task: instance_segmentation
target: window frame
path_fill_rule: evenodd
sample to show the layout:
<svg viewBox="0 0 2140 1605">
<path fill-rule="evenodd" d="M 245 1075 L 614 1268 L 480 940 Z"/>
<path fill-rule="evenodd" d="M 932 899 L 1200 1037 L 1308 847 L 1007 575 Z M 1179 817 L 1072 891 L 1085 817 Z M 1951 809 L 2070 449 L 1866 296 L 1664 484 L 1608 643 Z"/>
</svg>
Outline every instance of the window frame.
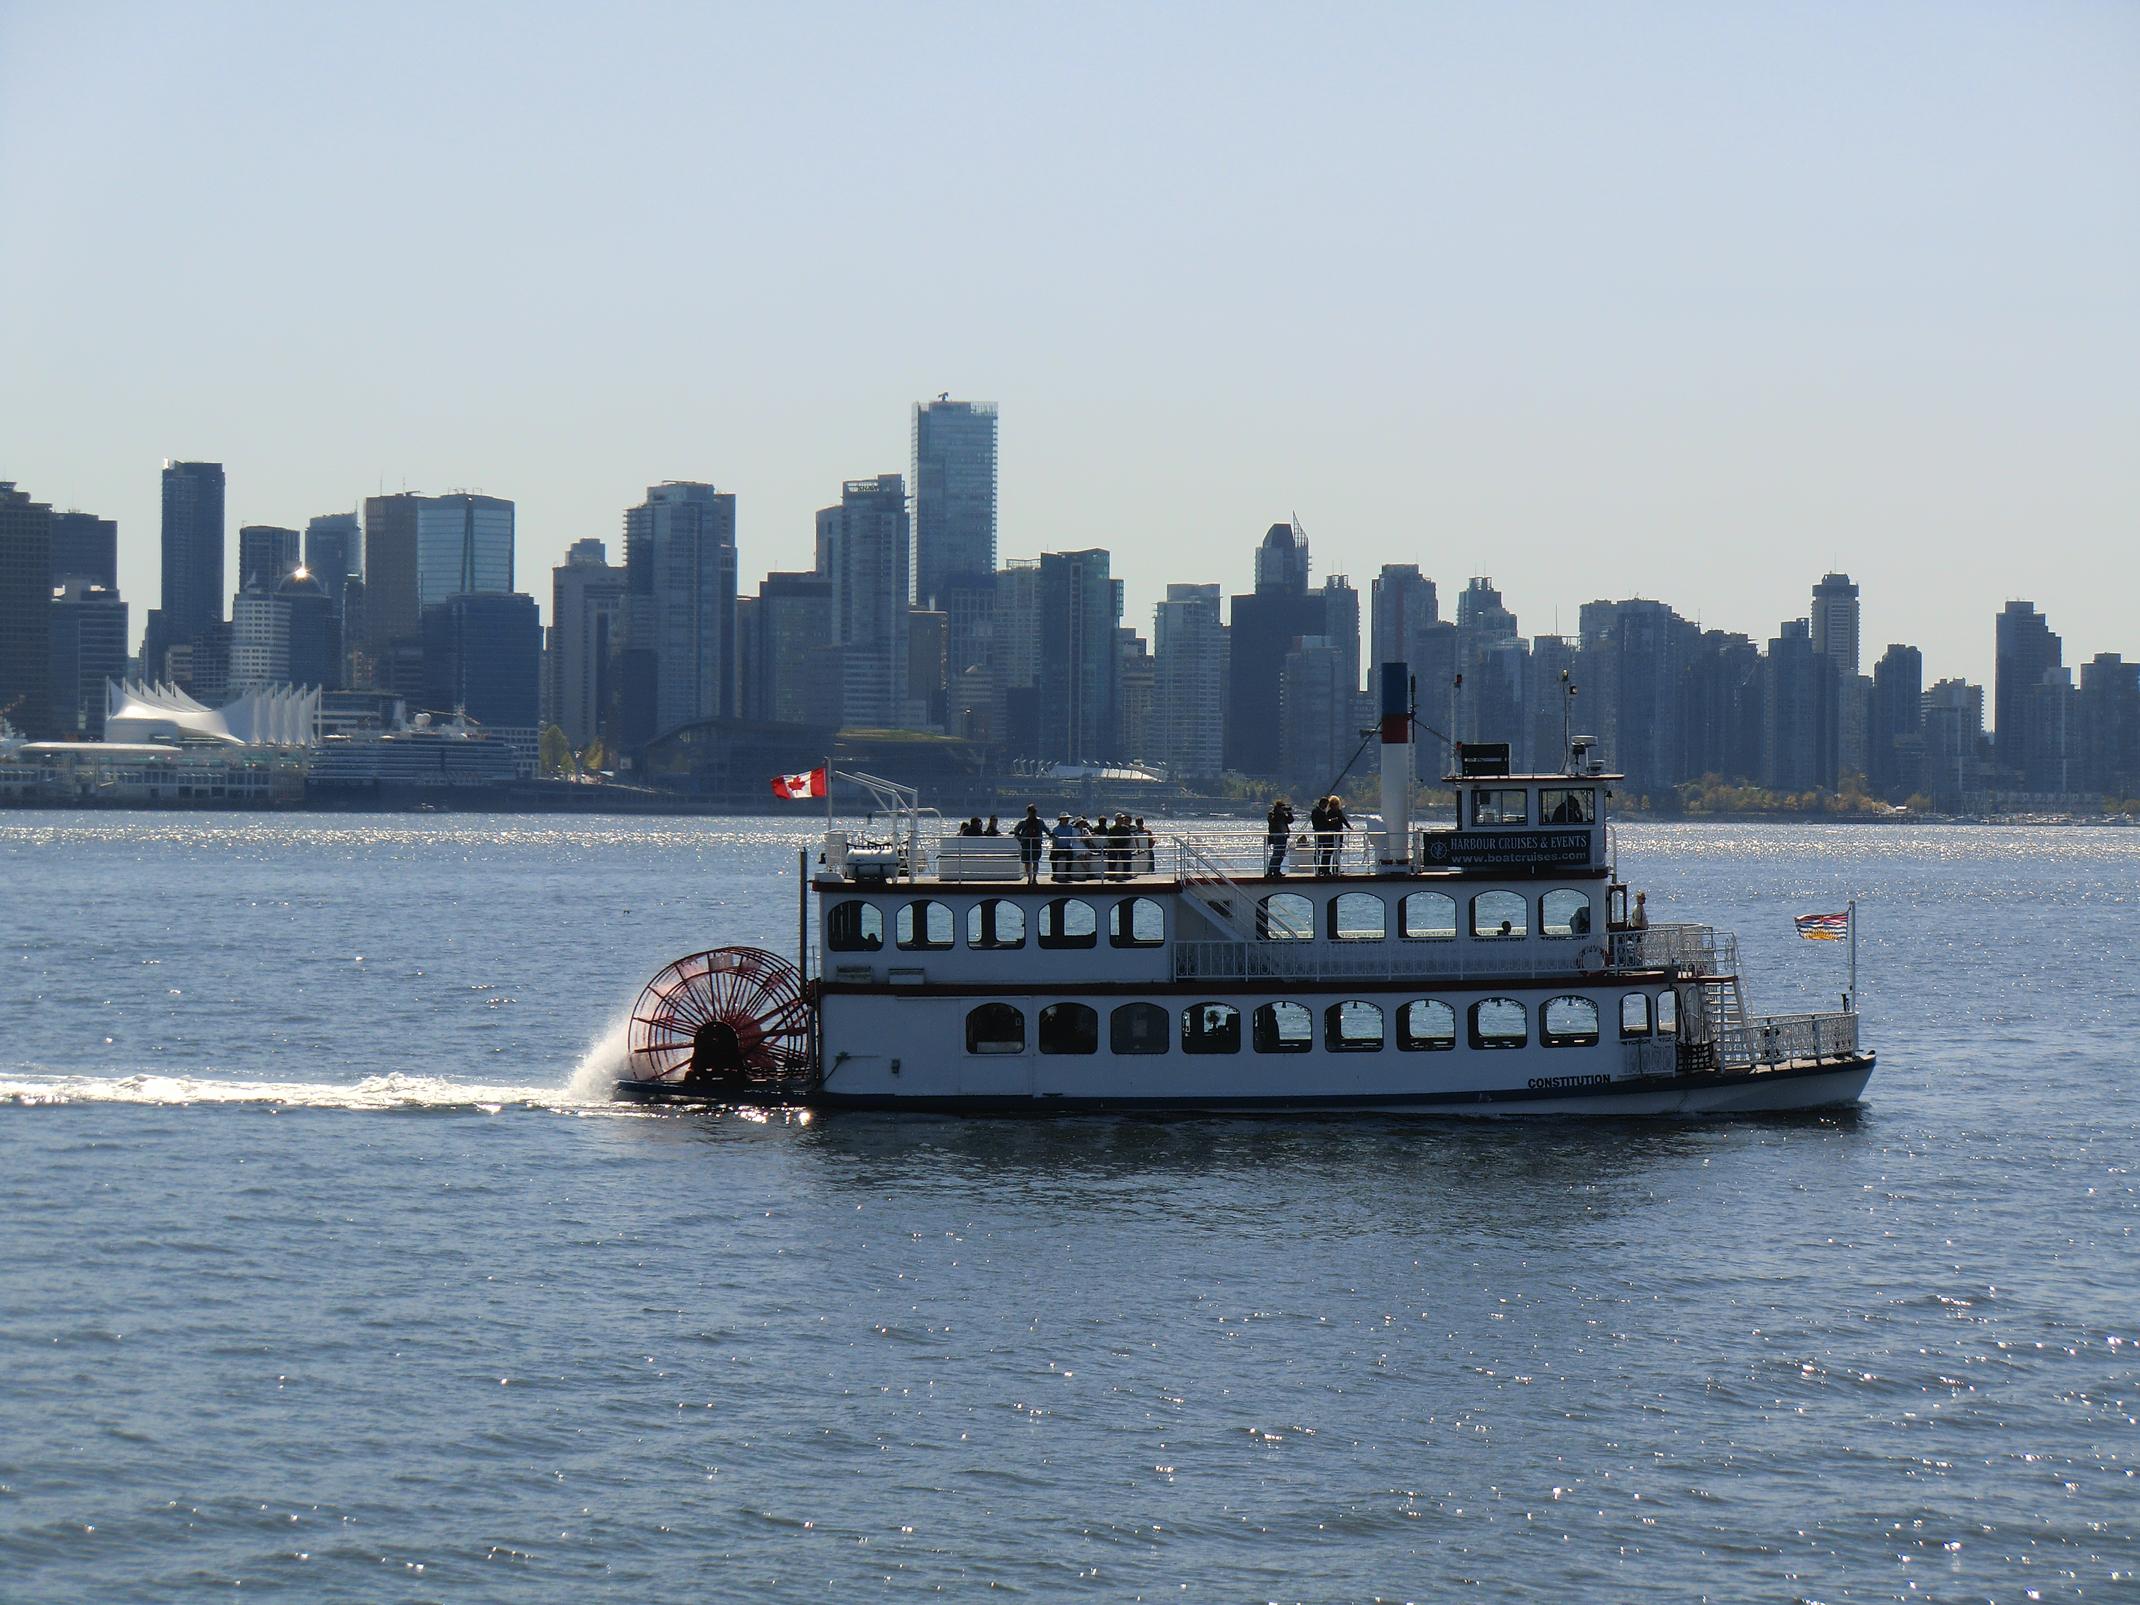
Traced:
<svg viewBox="0 0 2140 1605">
<path fill-rule="evenodd" d="M 1066 896 L 1052 896 L 1042 901 L 1037 910 L 1034 922 L 1036 947 L 1048 950 L 1079 950 L 1097 948 L 1100 931 L 1098 912 L 1081 898 Z M 1046 920 L 1051 913 L 1055 915 L 1059 934 L 1066 921 L 1063 917 L 1072 905 L 1081 907 L 1092 917 L 1093 927 L 1089 933 L 1081 935 L 1047 935 Z"/>
<path fill-rule="evenodd" d="M 958 923 L 956 913 L 949 904 L 933 898 L 918 898 L 901 903 L 895 912 L 894 939 L 896 950 L 903 952 L 933 952 L 954 950 L 958 940 Z M 930 909 L 942 909 L 949 929 L 949 937 L 940 943 L 924 936 L 918 940 L 900 940 L 898 934 L 900 925 L 903 921 L 910 931 L 926 929 Z"/>
<path fill-rule="evenodd" d="M 1496 942 L 1526 940 L 1529 936 L 1530 906 L 1528 897 L 1504 887 L 1497 887 L 1475 894 L 1470 900 L 1471 939 Z M 1490 898 L 1503 897 L 1510 899 L 1525 921 L 1521 928 L 1517 928 L 1513 919 L 1506 921 L 1513 927 L 1507 933 L 1480 930 L 1480 905 Z"/>
<path fill-rule="evenodd" d="M 966 947 L 974 951 L 1013 951 L 1027 946 L 1025 907 L 1011 898 L 983 898 L 970 905 L 967 912 Z M 991 908 L 999 910 L 1007 907 L 1017 912 L 1019 919 L 1019 935 L 1017 941 L 1003 941 L 1000 936 L 1000 913 L 988 922 L 998 927 L 997 939 L 988 942 L 981 939 L 984 929 L 983 910 Z"/>
<path fill-rule="evenodd" d="M 1312 1052 L 1315 1046 L 1315 1015 L 1312 1009 L 1292 999 L 1273 999 L 1257 1005 L 1251 1015 L 1251 1037 L 1253 1049 L 1257 1054 L 1288 1054 Z M 1298 1041 L 1286 1040 L 1279 1035 L 1280 1009 L 1298 1010 L 1305 1019 L 1305 1033 Z"/>
<path fill-rule="evenodd" d="M 1597 798 L 1595 787 L 1556 787 L 1541 789 L 1539 795 L 1539 822 L 1541 826 L 1588 826 L 1596 824 Z M 1555 819 L 1549 818 L 1548 798 L 1561 798 L 1560 811 L 1565 811 L 1569 800 L 1580 799 L 1581 817 Z"/>
<path fill-rule="evenodd" d="M 1602 1039 L 1602 1013 L 1595 999 L 1579 994 L 1560 994 L 1546 999 L 1540 1004 L 1538 1012 L 1538 1032 L 1541 1045 L 1548 1048 L 1582 1047 L 1597 1046 Z M 1589 1011 L 1590 1029 L 1570 1032 L 1554 1030 L 1550 1025 L 1552 1009 L 1559 1004 L 1578 1004 Z"/>
<path fill-rule="evenodd" d="M 1389 913 L 1386 901 L 1376 893 L 1360 891 L 1339 892 L 1328 898 L 1326 904 L 1326 938 L 1332 942 L 1352 944 L 1385 941 L 1389 933 Z M 1374 934 L 1344 934 L 1339 912 L 1340 905 L 1348 900 L 1364 900 L 1375 905 L 1380 916 Z"/>
<path fill-rule="evenodd" d="M 1399 935 L 1401 940 L 1414 941 L 1455 941 L 1461 934 L 1461 906 L 1454 897 L 1446 893 L 1431 891 L 1415 891 L 1405 895 L 1399 902 Z M 1413 931 L 1409 915 L 1409 905 L 1416 899 L 1438 899 L 1448 906 L 1448 927 L 1446 932 Z"/>
<path fill-rule="evenodd" d="M 966 1052 L 971 1057 L 1009 1057 L 1023 1055 L 1027 1050 L 1028 1037 L 1024 1012 L 1015 1005 L 998 1001 L 989 1001 L 977 1005 L 967 1012 L 965 1023 Z M 977 1038 L 977 1025 L 985 1016 L 998 1021 L 1006 1014 L 1017 1020 L 1018 1032 L 1014 1045 L 1008 1037 L 983 1039 Z M 982 1040 L 1006 1045 L 980 1046 Z"/>
<path fill-rule="evenodd" d="M 1557 887 L 1540 894 L 1537 900 L 1537 930 L 1541 939 L 1558 941 L 1573 940 L 1588 936 L 1594 931 L 1596 923 L 1590 894 L 1576 887 Z M 1572 930 L 1573 914 L 1569 917 L 1570 929 L 1558 932 L 1551 930 L 1547 913 L 1547 900 L 1565 895 L 1581 899 L 1580 908 L 1587 916 L 1585 929 L 1581 931 Z"/>
<path fill-rule="evenodd" d="M 1260 897 L 1256 904 L 1256 929 L 1259 940 L 1288 942 L 1314 940 L 1316 923 L 1314 902 L 1304 895 L 1292 892 L 1273 892 Z M 1274 929 L 1271 914 L 1271 904 L 1282 899 L 1300 904 L 1306 916 L 1298 922 L 1299 930 L 1278 931 Z"/>
<path fill-rule="evenodd" d="M 1650 994 L 1640 991 L 1632 991 L 1622 994 L 1620 1010 L 1620 1038 L 1623 1042 L 1651 1040 L 1655 1037 L 1653 1003 Z M 1639 1029 L 1630 1031 L 1627 1022 L 1627 1006 L 1631 1001 L 1641 1004 L 1642 1023 Z"/>
<path fill-rule="evenodd" d="M 1186 1055 L 1223 1055 L 1238 1054 L 1241 1050 L 1241 1014 L 1238 1008 L 1216 999 L 1187 1005 L 1182 1011 L 1180 1022 L 1182 1052 Z M 1200 1021 L 1193 1034 L 1191 1027 L 1192 1017 L 1199 1017 L 1201 1010 L 1223 1010 L 1228 1017 L 1217 1031 L 1210 1030 Z M 1195 1045 L 1209 1042 L 1215 1045 Z"/>
<path fill-rule="evenodd" d="M 1452 1051 L 1457 1047 L 1460 1022 L 1454 1006 L 1439 998 L 1423 997 L 1409 1000 L 1398 1006 L 1398 1024 L 1396 1044 L 1399 1051 L 1412 1052 Z M 1448 1032 L 1446 1040 L 1411 1035 L 1410 1012 L 1419 1007 L 1439 1007 L 1448 1018 Z"/>
<path fill-rule="evenodd" d="M 1519 999 L 1503 996 L 1491 996 L 1476 1000 L 1466 1011 L 1467 1040 L 1470 1048 L 1476 1051 L 1520 1050 L 1528 1046 L 1530 1037 L 1530 1017 L 1528 1007 Z M 1524 1023 L 1522 1035 L 1514 1037 L 1501 1036 L 1487 1037 L 1480 1030 L 1481 1011 L 1492 1005 L 1505 1005 L 1516 1010 Z"/>
<path fill-rule="evenodd" d="M 1146 949 L 1163 947 L 1166 943 L 1164 907 L 1155 899 L 1140 895 L 1116 899 L 1110 906 L 1108 917 L 1108 939 L 1110 947 L 1126 949 Z M 1161 934 L 1152 938 L 1139 938 L 1134 935 L 1135 924 L 1134 907 L 1139 904 L 1147 905 L 1155 912 Z M 1125 926 L 1130 934 L 1122 934 Z"/>
<path fill-rule="evenodd" d="M 1037 1052 L 1047 1056 L 1078 1056 L 1096 1054 L 1099 1050 L 1099 1016 L 1097 1010 L 1083 1003 L 1065 1000 L 1044 1005 L 1039 1011 L 1036 1022 L 1035 1041 Z M 1067 1028 L 1074 1033 L 1080 1025 L 1084 1031 L 1071 1037 L 1072 1043 L 1081 1042 L 1089 1045 L 1050 1045 L 1051 1027 L 1058 1033 Z"/>
<path fill-rule="evenodd" d="M 1349 1054 L 1384 1051 L 1388 1040 L 1387 1017 L 1381 1006 L 1369 999 L 1343 999 L 1328 1005 L 1324 1011 L 1324 1045 L 1327 1052 Z M 1362 1008 L 1372 1011 L 1377 1025 L 1376 1035 L 1371 1042 L 1346 1040 L 1343 1031 L 1344 1013 L 1349 1008 Z"/>
<path fill-rule="evenodd" d="M 1523 826 L 1529 824 L 1529 788 L 1520 786 L 1501 788 L 1476 788 L 1471 793 L 1471 827 Z M 1499 799 L 1492 806 L 1496 817 L 1489 819 L 1481 817 L 1484 800 L 1489 797 Z M 1506 817 L 1506 798 L 1512 796 L 1518 799 L 1517 817 Z"/>
<path fill-rule="evenodd" d="M 881 911 L 873 901 L 861 898 L 849 898 L 834 904 L 825 911 L 824 937 L 827 950 L 831 952 L 880 952 L 884 945 L 884 924 Z M 853 916 L 855 930 L 853 940 L 843 940 L 839 931 L 843 914 L 850 909 L 859 911 Z M 862 921 L 868 913 L 876 915 L 877 931 L 873 937 L 862 929 Z"/>
<path fill-rule="evenodd" d="M 1159 1056 L 1169 1053 L 1173 1027 L 1172 1012 L 1163 1005 L 1147 1002 L 1135 1002 L 1117 1006 L 1109 1014 L 1109 1051 L 1116 1056 Z M 1123 1016 L 1145 1011 L 1158 1018 L 1159 1029 L 1154 1040 L 1157 1046 L 1125 1046 L 1125 1033 L 1122 1027 Z"/>
</svg>

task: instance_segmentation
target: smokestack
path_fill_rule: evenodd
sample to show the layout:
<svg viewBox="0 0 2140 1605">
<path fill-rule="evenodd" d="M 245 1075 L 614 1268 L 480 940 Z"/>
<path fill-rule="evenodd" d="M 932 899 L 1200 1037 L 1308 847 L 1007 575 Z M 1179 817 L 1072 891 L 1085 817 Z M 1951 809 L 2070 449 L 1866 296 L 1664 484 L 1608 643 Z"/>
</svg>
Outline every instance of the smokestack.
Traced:
<svg viewBox="0 0 2140 1605">
<path fill-rule="evenodd" d="M 1385 830 L 1379 865 L 1385 870 L 1404 871 L 1412 867 L 1409 819 L 1409 794 L 1414 772 L 1410 679 L 1407 662 L 1384 662 L 1380 667 L 1380 754 L 1381 810 Z"/>
</svg>

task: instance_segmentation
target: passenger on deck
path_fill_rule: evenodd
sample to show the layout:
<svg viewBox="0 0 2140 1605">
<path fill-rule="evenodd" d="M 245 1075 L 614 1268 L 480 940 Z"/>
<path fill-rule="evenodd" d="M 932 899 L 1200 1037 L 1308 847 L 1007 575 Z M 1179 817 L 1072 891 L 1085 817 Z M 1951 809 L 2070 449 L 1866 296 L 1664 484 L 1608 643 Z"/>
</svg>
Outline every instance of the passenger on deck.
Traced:
<svg viewBox="0 0 2140 1605">
<path fill-rule="evenodd" d="M 1311 812 L 1311 822 L 1316 834 L 1316 875 L 1325 878 L 1336 876 L 1341 834 L 1350 827 L 1340 799 L 1333 794 L 1319 800 Z"/>
<path fill-rule="evenodd" d="M 1581 905 L 1571 914 L 1568 927 L 1570 935 L 1584 935 L 1589 933 L 1591 926 L 1588 904 Z"/>
<path fill-rule="evenodd" d="M 1127 812 L 1117 812 L 1106 833 L 1108 841 L 1107 855 L 1108 877 L 1112 880 L 1125 880 L 1133 873 L 1132 862 L 1136 834 Z"/>
<path fill-rule="evenodd" d="M 1646 909 L 1646 893 L 1637 892 L 1636 903 L 1630 919 L 1631 928 L 1638 931 L 1646 930 L 1650 924 Z"/>
<path fill-rule="evenodd" d="M 1069 813 L 1062 813 L 1051 833 L 1050 867 L 1052 880 L 1058 882 L 1069 880 L 1078 838 Z"/>
<path fill-rule="evenodd" d="M 1003 833 L 999 830 L 998 815 L 990 814 L 985 829 L 981 831 L 982 835 L 993 837 L 999 836 Z"/>
<path fill-rule="evenodd" d="M 1268 851 L 1267 877 L 1282 876 L 1284 859 L 1295 814 L 1288 800 L 1281 796 L 1274 803 L 1268 815 L 1266 839 Z"/>
<path fill-rule="evenodd" d="M 1134 864 L 1139 873 L 1151 874 L 1156 872 L 1155 854 L 1156 842 L 1152 832 L 1148 829 L 1142 816 L 1137 816 L 1134 821 L 1137 855 Z"/>
<path fill-rule="evenodd" d="M 1042 854 L 1042 842 L 1048 834 L 1047 827 L 1038 814 L 1037 804 L 1028 804 L 1024 818 L 1010 832 L 1018 841 L 1026 880 L 1029 885 L 1036 883 Z"/>
</svg>

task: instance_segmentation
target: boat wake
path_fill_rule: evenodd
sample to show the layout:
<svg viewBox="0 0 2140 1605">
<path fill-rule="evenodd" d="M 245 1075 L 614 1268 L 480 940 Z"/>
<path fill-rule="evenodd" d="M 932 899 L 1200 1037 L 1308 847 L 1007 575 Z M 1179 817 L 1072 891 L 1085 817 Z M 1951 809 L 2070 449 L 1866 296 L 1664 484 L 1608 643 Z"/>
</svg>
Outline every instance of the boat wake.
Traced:
<svg viewBox="0 0 2140 1605">
<path fill-rule="evenodd" d="M 137 1074 L 123 1076 L 0 1074 L 0 1103 L 25 1107 L 99 1103 L 169 1106 L 240 1105 L 368 1111 L 419 1110 L 500 1113 L 513 1108 L 568 1112 L 612 1109 L 612 1087 L 625 1065 L 628 1013 L 620 1013 L 593 1039 L 562 1085 L 476 1082 L 447 1077 L 399 1073 L 368 1077 L 351 1082 L 289 1082 L 186 1075 Z"/>
</svg>

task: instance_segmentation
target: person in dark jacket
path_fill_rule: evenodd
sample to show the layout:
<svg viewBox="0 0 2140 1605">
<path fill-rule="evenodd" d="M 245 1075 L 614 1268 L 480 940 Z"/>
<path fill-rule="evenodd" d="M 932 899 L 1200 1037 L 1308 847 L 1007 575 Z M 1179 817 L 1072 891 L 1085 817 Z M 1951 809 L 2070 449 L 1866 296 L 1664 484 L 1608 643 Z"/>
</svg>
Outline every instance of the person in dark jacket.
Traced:
<svg viewBox="0 0 2140 1605">
<path fill-rule="evenodd" d="M 1342 832 L 1351 827 L 1338 796 L 1330 795 L 1320 800 L 1311 812 L 1311 819 L 1316 836 L 1316 872 L 1319 877 L 1331 877 L 1336 875 Z"/>
<path fill-rule="evenodd" d="M 1283 864 L 1295 815 L 1288 800 L 1281 796 L 1274 803 L 1268 815 L 1266 839 L 1269 855 L 1266 873 L 1270 878 L 1283 875 Z"/>
<path fill-rule="evenodd" d="M 1038 814 L 1037 804 L 1028 804 L 1025 817 L 1015 825 L 1011 833 L 1018 841 L 1026 880 L 1029 885 L 1036 883 L 1043 850 L 1043 842 L 1048 834 L 1047 826 Z"/>
</svg>

